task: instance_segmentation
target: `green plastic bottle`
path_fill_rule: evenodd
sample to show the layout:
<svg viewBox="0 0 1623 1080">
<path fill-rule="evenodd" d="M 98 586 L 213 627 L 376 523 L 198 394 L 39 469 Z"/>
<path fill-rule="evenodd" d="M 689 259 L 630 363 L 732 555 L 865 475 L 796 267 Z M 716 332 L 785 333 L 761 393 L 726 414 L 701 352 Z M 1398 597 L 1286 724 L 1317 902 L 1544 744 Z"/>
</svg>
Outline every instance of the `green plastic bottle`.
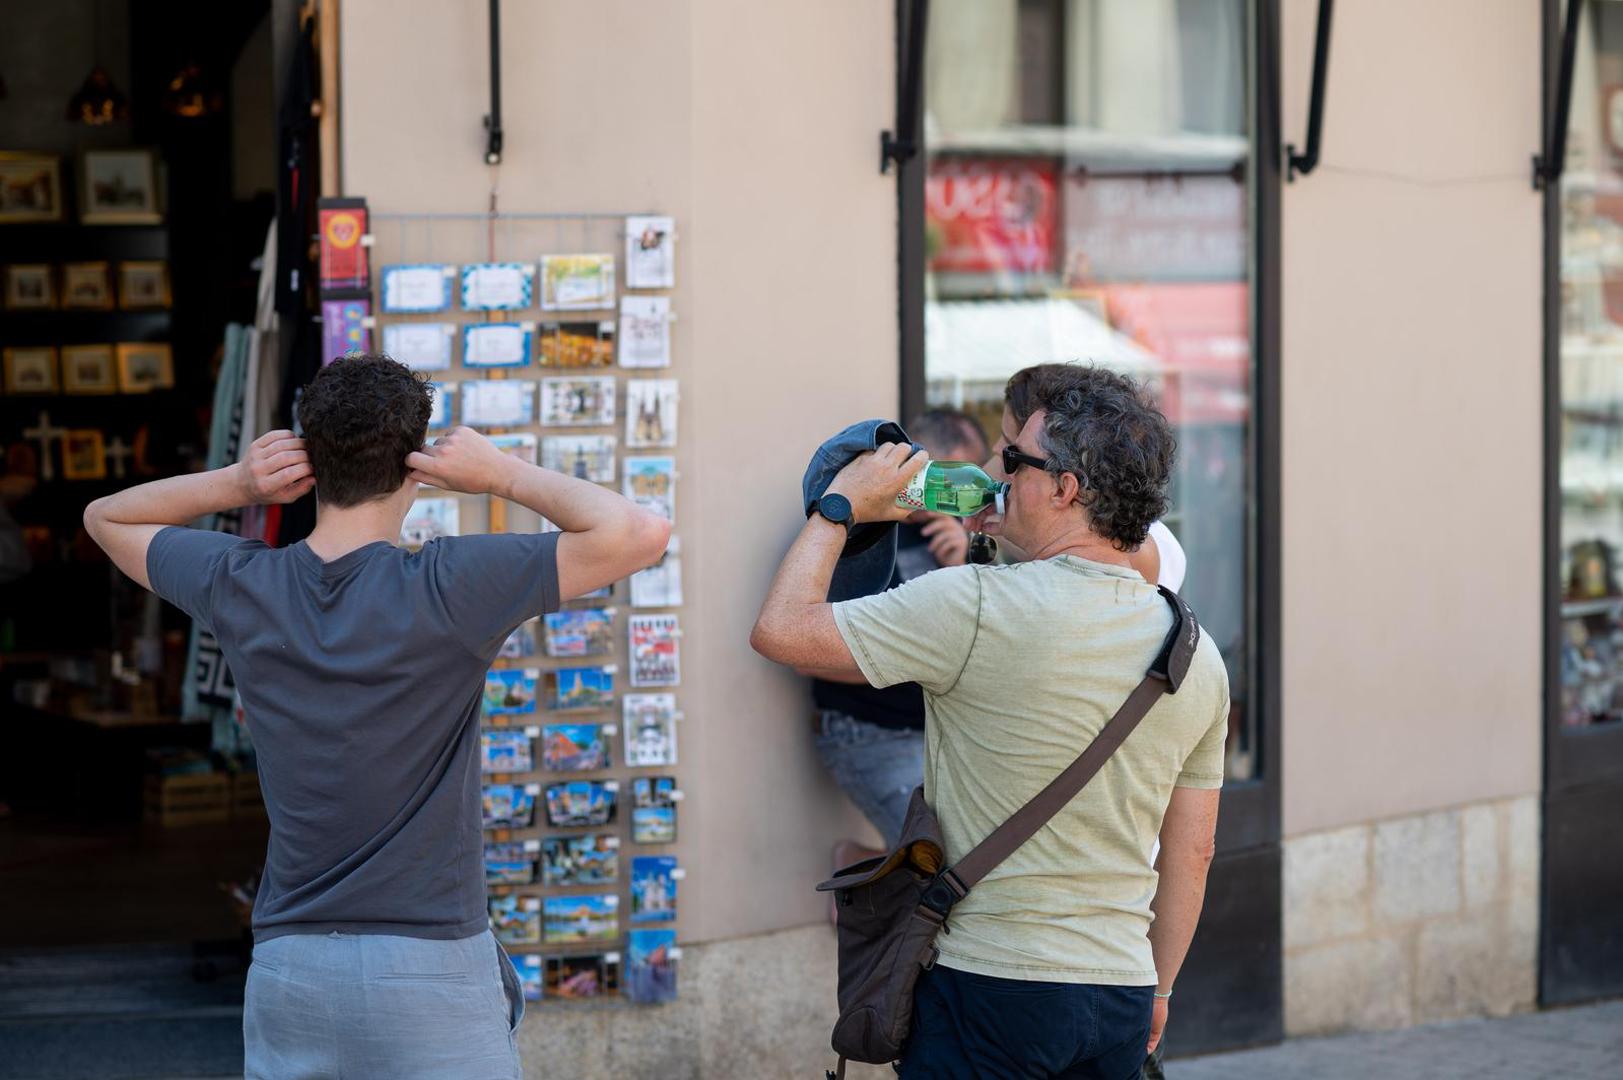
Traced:
<svg viewBox="0 0 1623 1080">
<path fill-rule="evenodd" d="M 931 461 L 917 473 L 897 500 L 897 505 L 914 510 L 924 510 L 961 517 L 969 517 L 992 505 L 999 514 L 1003 513 L 1003 497 L 1008 485 L 992 478 L 977 464 L 959 461 Z"/>
</svg>

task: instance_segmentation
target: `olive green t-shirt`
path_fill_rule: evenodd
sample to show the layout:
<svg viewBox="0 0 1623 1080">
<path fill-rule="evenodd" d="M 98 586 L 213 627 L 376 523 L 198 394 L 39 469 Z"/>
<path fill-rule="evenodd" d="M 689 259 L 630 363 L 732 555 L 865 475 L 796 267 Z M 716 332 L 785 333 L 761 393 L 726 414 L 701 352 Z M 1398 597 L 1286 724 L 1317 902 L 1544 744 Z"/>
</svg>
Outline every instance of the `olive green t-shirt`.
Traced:
<svg viewBox="0 0 1623 1080">
<path fill-rule="evenodd" d="M 968 566 L 935 571 L 890 591 L 833 605 L 837 627 L 865 676 L 876 687 L 914 680 L 924 688 L 927 723 L 925 795 L 941 821 L 949 862 L 956 862 L 1071 763 L 1125 701 L 1159 651 L 1172 622 L 1170 606 L 1134 570 L 1068 556 L 1006 566 Z M 1229 702 L 1226 670 L 1216 647 L 1203 635 L 1181 690 L 1163 696 L 1081 794 L 958 903 L 937 943 L 941 963 L 960 971 L 1013 979 L 1117 985 L 1151 985 L 1157 979 L 1147 934 L 1157 879 L 1150 855 L 1174 786 L 1221 788 Z"/>
</svg>

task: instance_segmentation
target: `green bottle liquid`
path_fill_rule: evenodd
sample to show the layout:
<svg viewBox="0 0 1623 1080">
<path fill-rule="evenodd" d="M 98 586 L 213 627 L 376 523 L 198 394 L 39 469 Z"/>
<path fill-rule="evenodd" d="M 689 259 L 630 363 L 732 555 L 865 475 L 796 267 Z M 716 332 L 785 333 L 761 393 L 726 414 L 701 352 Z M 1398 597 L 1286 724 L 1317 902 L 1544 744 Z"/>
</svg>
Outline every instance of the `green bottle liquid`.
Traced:
<svg viewBox="0 0 1623 1080">
<path fill-rule="evenodd" d="M 960 517 L 973 516 L 989 506 L 995 506 L 997 513 L 1003 513 L 1003 498 L 1007 485 L 990 477 L 980 466 L 968 462 L 954 461 L 931 461 L 917 473 L 897 500 L 897 505 L 914 510 L 925 510 Z"/>
</svg>

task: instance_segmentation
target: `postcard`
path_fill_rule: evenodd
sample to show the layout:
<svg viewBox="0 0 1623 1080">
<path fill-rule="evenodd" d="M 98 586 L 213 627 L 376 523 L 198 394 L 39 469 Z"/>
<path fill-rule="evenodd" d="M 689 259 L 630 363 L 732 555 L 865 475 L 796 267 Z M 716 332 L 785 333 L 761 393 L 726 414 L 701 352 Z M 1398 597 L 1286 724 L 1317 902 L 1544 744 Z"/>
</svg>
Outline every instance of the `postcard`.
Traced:
<svg viewBox="0 0 1623 1080">
<path fill-rule="evenodd" d="M 505 944 L 518 945 L 541 944 L 541 899 L 536 897 L 521 897 L 514 893 L 504 896 L 492 897 L 489 902 L 492 931 L 497 939 Z"/>
<path fill-rule="evenodd" d="M 677 437 L 677 408 L 679 397 L 678 381 L 673 379 L 632 379 L 627 381 L 626 394 L 626 447 L 631 448 L 665 448 L 675 446 Z"/>
<path fill-rule="evenodd" d="M 318 202 L 320 288 L 324 290 L 363 289 L 369 287 L 367 248 L 363 240 L 368 226 L 368 211 L 364 199 L 320 198 Z"/>
<path fill-rule="evenodd" d="M 611 654 L 614 648 L 613 631 L 613 611 L 609 609 L 591 608 L 550 613 L 544 616 L 546 655 L 554 657 L 585 657 Z"/>
<path fill-rule="evenodd" d="M 381 308 L 384 313 L 420 313 L 444 311 L 451 307 L 452 283 L 456 275 L 456 267 L 452 265 L 430 264 L 387 265 L 382 269 Z"/>
<path fill-rule="evenodd" d="M 638 688 L 677 686 L 680 680 L 679 616 L 672 615 L 634 615 L 629 617 L 629 630 L 631 665 L 631 685 Z"/>
<path fill-rule="evenodd" d="M 401 545 L 415 552 L 436 538 L 459 535 L 459 501 L 453 497 L 431 497 L 415 499 L 402 524 L 401 535 Z"/>
<path fill-rule="evenodd" d="M 526 366 L 530 364 L 533 323 L 491 322 L 476 324 L 463 324 L 463 349 L 462 363 L 465 368 L 501 368 Z"/>
<path fill-rule="evenodd" d="M 678 606 L 684 603 L 681 578 L 680 538 L 673 536 L 669 541 L 665 555 L 654 565 L 631 575 L 629 585 L 631 606 L 640 608 Z"/>
<path fill-rule="evenodd" d="M 544 899 L 544 927 L 543 940 L 549 945 L 570 943 L 611 942 L 619 938 L 618 904 L 620 898 L 615 894 L 551 896 Z"/>
<path fill-rule="evenodd" d="M 539 785 L 486 784 L 482 792 L 482 820 L 484 828 L 530 828 L 534 823 L 535 800 L 539 792 Z"/>
<path fill-rule="evenodd" d="M 602 826 L 614 822 L 616 815 L 618 783 L 613 781 L 571 781 L 548 785 L 545 792 L 547 822 L 552 827 Z"/>
<path fill-rule="evenodd" d="M 538 619 L 531 619 L 523 623 L 512 631 L 502 645 L 497 656 L 502 659 L 522 659 L 532 657 L 537 653 L 537 629 Z"/>
<path fill-rule="evenodd" d="M 536 693 L 540 673 L 537 668 L 492 670 L 486 673 L 483 695 L 484 716 L 507 716 L 532 714 L 537 710 Z"/>
<path fill-rule="evenodd" d="M 512 380 L 469 380 L 461 383 L 462 423 L 472 427 L 503 427 L 528 425 L 534 421 L 536 384 L 532 381 Z"/>
<path fill-rule="evenodd" d="M 632 780 L 633 800 L 631 834 L 633 842 L 641 844 L 667 844 L 675 841 L 677 834 L 676 805 L 678 798 L 673 777 L 639 777 Z"/>
<path fill-rule="evenodd" d="M 594 435 L 571 435 L 567 436 L 543 436 L 541 446 L 541 463 L 543 467 L 581 479 L 599 483 L 611 483 L 616 479 L 616 436 Z"/>
<path fill-rule="evenodd" d="M 542 840 L 541 862 L 543 884 L 550 886 L 593 885 L 612 883 L 618 880 L 619 854 L 619 838 L 610 835 L 587 834 L 578 836 L 549 837 Z"/>
<path fill-rule="evenodd" d="M 632 858 L 631 881 L 631 923 L 675 922 L 676 918 L 678 881 L 681 876 L 675 856 L 639 856 Z"/>
<path fill-rule="evenodd" d="M 452 365 L 455 324 L 436 322 L 390 322 L 383 327 L 383 352 L 413 370 L 430 371 L 449 369 Z"/>
<path fill-rule="evenodd" d="M 325 299 L 321 301 L 323 349 L 322 361 L 324 365 L 347 355 L 370 351 L 371 337 L 367 324 L 370 319 L 370 299 L 358 298 L 354 299 Z"/>
<path fill-rule="evenodd" d="M 485 875 L 487 884 L 532 884 L 535 880 L 539 841 L 520 841 L 516 842 L 486 843 L 484 850 Z"/>
<path fill-rule="evenodd" d="M 516 434 L 502 434 L 488 436 L 491 443 L 504 453 L 532 465 L 537 464 L 537 439 L 533 434 L 518 433 Z"/>
<path fill-rule="evenodd" d="M 488 773 L 524 773 L 534 769 L 531 736 L 523 729 L 489 729 L 481 732 L 481 771 Z"/>
<path fill-rule="evenodd" d="M 633 1002 L 644 1004 L 667 1002 L 677 997 L 676 972 L 679 951 L 676 947 L 676 931 L 667 928 L 651 929 L 634 928 L 628 934 L 627 962 L 624 977 L 624 994 Z"/>
<path fill-rule="evenodd" d="M 610 987 L 604 953 L 576 956 L 549 956 L 545 958 L 546 978 L 546 991 L 549 997 L 565 1000 L 572 1000 L 596 998 L 612 992 L 618 986 Z"/>
<path fill-rule="evenodd" d="M 429 385 L 431 393 L 431 413 L 428 423 L 429 430 L 443 429 L 451 426 L 455 411 L 455 399 L 458 383 L 432 382 Z"/>
<path fill-rule="evenodd" d="M 532 264 L 516 263 L 481 263 L 462 266 L 461 274 L 461 304 L 464 309 L 478 311 L 501 310 L 518 310 L 530 307 L 533 302 L 533 283 L 535 268 Z"/>
<path fill-rule="evenodd" d="M 616 379 L 612 376 L 589 377 L 554 377 L 541 379 L 541 424 L 554 426 L 606 426 L 614 424 L 616 411 Z"/>
<path fill-rule="evenodd" d="M 543 993 L 544 977 L 543 956 L 531 954 L 512 958 L 515 965 L 523 996 L 526 1001 L 542 1001 Z"/>
<path fill-rule="evenodd" d="M 615 359 L 615 323 L 611 320 L 591 322 L 542 323 L 539 331 L 538 362 L 541 366 L 563 368 L 588 368 L 613 366 Z"/>
<path fill-rule="evenodd" d="M 546 707 L 553 710 L 586 710 L 606 707 L 614 703 L 614 676 L 617 670 L 614 665 L 562 668 L 546 673 Z"/>
<path fill-rule="evenodd" d="M 621 299 L 619 327 L 621 341 L 619 362 L 623 368 L 662 368 L 671 366 L 671 344 L 670 339 L 671 305 L 669 297 L 628 296 Z"/>
<path fill-rule="evenodd" d="M 611 764 L 606 727 L 610 726 L 593 723 L 549 724 L 543 726 L 543 769 L 556 772 L 577 772 L 609 768 Z"/>
<path fill-rule="evenodd" d="M 615 294 L 615 257 L 611 254 L 590 254 L 586 255 L 548 255 L 541 258 L 542 291 L 541 306 L 544 310 L 564 311 L 600 310 L 614 307 Z"/>
<path fill-rule="evenodd" d="M 626 282 L 627 288 L 672 288 L 675 284 L 675 218 L 660 216 L 630 216 L 625 219 Z"/>
<path fill-rule="evenodd" d="M 623 725 L 625 729 L 625 766 L 630 767 L 668 766 L 677 764 L 676 723 L 678 718 L 675 694 L 627 694 L 623 701 Z"/>
<path fill-rule="evenodd" d="M 677 478 L 674 457 L 661 456 L 657 457 L 628 457 L 625 461 L 624 495 L 639 505 L 673 521 L 675 517 L 675 490 Z"/>
</svg>

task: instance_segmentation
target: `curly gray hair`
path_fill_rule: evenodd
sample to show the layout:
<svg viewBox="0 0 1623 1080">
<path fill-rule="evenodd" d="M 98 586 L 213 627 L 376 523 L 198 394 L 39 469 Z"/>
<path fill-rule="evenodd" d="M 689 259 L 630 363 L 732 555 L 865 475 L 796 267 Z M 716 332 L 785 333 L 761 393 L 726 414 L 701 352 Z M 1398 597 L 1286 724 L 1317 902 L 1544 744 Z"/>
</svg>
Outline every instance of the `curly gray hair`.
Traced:
<svg viewBox="0 0 1623 1080">
<path fill-rule="evenodd" d="M 1004 398 L 1017 423 L 1022 427 L 1034 412 L 1047 410 L 1041 440 L 1051 474 L 1073 474 L 1081 487 L 1078 500 L 1087 512 L 1093 531 L 1125 552 L 1143 544 L 1150 525 L 1168 510 L 1167 490 L 1178 444 L 1170 425 L 1141 385 L 1119 374 L 1097 366 L 1076 364 L 1043 364 L 1025 368 L 1010 378 Z"/>
</svg>

